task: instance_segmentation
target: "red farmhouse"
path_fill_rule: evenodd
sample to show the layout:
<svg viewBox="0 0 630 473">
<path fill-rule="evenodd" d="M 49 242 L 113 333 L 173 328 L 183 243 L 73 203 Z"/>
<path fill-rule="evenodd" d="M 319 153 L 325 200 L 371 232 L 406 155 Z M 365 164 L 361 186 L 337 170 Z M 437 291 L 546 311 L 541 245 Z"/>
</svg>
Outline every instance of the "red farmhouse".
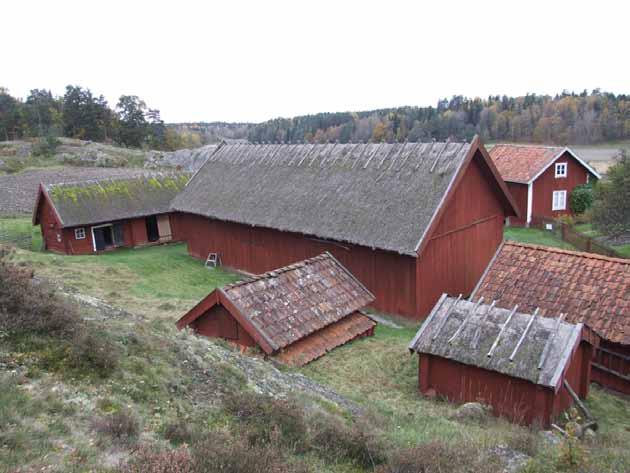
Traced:
<svg viewBox="0 0 630 473">
<path fill-rule="evenodd" d="M 490 155 L 502 177 L 506 182 L 517 203 L 521 219 L 510 219 L 510 224 L 529 224 L 537 218 L 555 218 L 561 215 L 570 213 L 569 200 L 571 193 L 576 186 L 588 183 L 594 178 L 599 179 L 600 175 L 590 166 L 568 148 L 526 145 L 497 144 L 490 151 Z"/>
<path fill-rule="evenodd" d="M 476 137 L 471 143 L 317 144 L 222 145 L 207 161 L 173 202 L 191 255 L 204 260 L 209 253 L 218 253 L 226 266 L 254 273 L 259 273 L 330 251 L 377 297 L 373 305 L 380 310 L 416 318 L 425 318 L 442 292 L 470 293 L 502 240 L 504 217 L 516 215 L 515 204 L 485 149 Z"/>
<path fill-rule="evenodd" d="M 499 308 L 494 304 L 483 304 L 483 297 L 476 302 L 448 297 L 444 294 L 416 335 L 409 348 L 419 354 L 419 388 L 422 393 L 443 396 L 454 402 L 481 402 L 492 407 L 495 414 L 523 424 L 538 424 L 546 427 L 574 402 L 571 392 L 582 398 L 587 397 L 590 380 L 590 360 L 594 346 L 598 345 L 598 337 L 582 324 L 573 325 L 565 322 L 559 317 L 554 319 L 518 312 L 516 306 L 509 310 Z"/>
<path fill-rule="evenodd" d="M 44 185 L 40 185 L 33 214 L 33 225 L 40 224 L 45 249 L 68 254 L 87 254 L 122 247 L 133 247 L 179 239 L 172 224 L 170 212 L 170 204 L 173 198 L 185 185 L 190 176 L 183 174 L 159 174 L 131 178 L 113 179 Z"/>
<path fill-rule="evenodd" d="M 328 252 L 319 256 L 218 289 L 212 292 L 177 322 L 179 330 L 190 325 L 197 333 L 211 337 L 221 337 L 243 347 L 259 346 L 267 355 L 272 355 L 285 364 L 301 366 L 354 339 L 372 334 L 376 323 L 359 311 L 374 300 L 373 295 Z"/>
<path fill-rule="evenodd" d="M 540 313 L 545 316 L 555 316 L 563 312 L 569 322 L 586 324 L 603 339 L 593 358 L 593 380 L 615 390 L 630 394 L 630 260 L 614 258 L 593 254 L 569 251 L 539 246 L 506 242 L 497 253 L 474 293 L 474 297 L 483 297 L 487 300 L 496 300 L 499 307 L 510 308 L 517 303 L 522 311 L 531 311 L 540 306 Z"/>
</svg>

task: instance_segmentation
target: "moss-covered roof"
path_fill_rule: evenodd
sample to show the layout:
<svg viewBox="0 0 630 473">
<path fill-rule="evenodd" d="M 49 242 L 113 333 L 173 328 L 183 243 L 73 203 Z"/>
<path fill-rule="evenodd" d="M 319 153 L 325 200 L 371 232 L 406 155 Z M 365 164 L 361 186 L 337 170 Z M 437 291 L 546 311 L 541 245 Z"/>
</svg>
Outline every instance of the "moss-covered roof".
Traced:
<svg viewBox="0 0 630 473">
<path fill-rule="evenodd" d="M 65 227 L 93 224 L 169 212 L 171 200 L 185 187 L 190 175 L 185 173 L 170 173 L 168 174 L 153 174 L 129 178 L 94 180 L 78 182 L 53 184 L 46 185 L 45 189 Z"/>
</svg>

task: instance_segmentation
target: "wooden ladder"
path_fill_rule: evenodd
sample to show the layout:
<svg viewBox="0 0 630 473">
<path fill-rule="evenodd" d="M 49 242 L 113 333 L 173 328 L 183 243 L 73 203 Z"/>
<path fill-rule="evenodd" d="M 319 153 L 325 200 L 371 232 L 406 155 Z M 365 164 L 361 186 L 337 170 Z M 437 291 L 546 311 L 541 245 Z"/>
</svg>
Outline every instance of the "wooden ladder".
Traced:
<svg viewBox="0 0 630 473">
<path fill-rule="evenodd" d="M 219 266 L 220 264 L 220 258 L 218 253 L 209 253 L 205 262 L 205 266 L 208 268 L 212 267 L 215 268 Z"/>
</svg>

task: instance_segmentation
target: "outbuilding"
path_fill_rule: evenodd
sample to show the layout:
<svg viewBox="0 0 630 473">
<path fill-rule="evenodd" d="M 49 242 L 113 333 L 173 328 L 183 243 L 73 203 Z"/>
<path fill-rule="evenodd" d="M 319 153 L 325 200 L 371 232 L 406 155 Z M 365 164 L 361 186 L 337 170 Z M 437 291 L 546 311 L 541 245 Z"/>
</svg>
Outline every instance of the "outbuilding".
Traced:
<svg viewBox="0 0 630 473">
<path fill-rule="evenodd" d="M 288 365 L 301 366 L 322 356 L 331 350 L 354 339 L 372 335 L 377 323 L 360 311 L 374 300 L 374 296 L 345 268 L 329 253 L 324 253 L 319 256 L 214 290 L 180 319 L 176 324 L 179 329 L 190 327 L 200 335 L 223 338 L 241 347 L 258 347 L 265 353 Z"/>
<path fill-rule="evenodd" d="M 343 263 L 375 296 L 374 307 L 379 310 L 418 319 L 425 318 L 442 292 L 470 294 L 503 238 L 503 227 L 506 216 L 517 216 L 511 196 L 482 144 L 476 137 L 472 142 L 307 144 L 223 144 L 207 161 L 173 202 L 173 210 L 179 213 L 191 256 L 205 260 L 211 252 L 219 254 L 223 265 L 252 273 L 260 273 L 328 251 Z"/>
<path fill-rule="evenodd" d="M 599 173 L 570 148 L 549 146 L 505 144 L 496 144 L 488 151 L 494 163 L 517 203 L 521 218 L 509 218 L 509 223 L 515 225 L 528 225 L 546 219 L 553 219 L 566 214 L 570 214 L 570 195 L 577 186 L 593 182 L 601 177 Z"/>
<path fill-rule="evenodd" d="M 597 336 L 585 325 L 565 322 L 561 313 L 553 319 L 540 316 L 538 309 L 531 313 L 522 313 L 518 305 L 509 310 L 499 308 L 494 301 L 488 304 L 483 298 L 474 301 L 450 297 L 444 293 L 408 347 L 419 355 L 419 389 L 423 394 L 438 395 L 456 403 L 480 402 L 491 407 L 494 413 L 521 424 L 547 426 L 578 398 L 587 398 L 590 380 L 590 358 L 599 341 Z"/>
<path fill-rule="evenodd" d="M 601 344 L 595 352 L 593 360 L 593 380 L 607 387 L 630 395 L 630 259 L 613 258 L 600 255 L 507 241 L 500 247 L 474 291 L 473 296 L 497 301 L 497 306 L 508 309 L 516 304 L 524 311 L 532 311 L 539 306 L 541 315 L 553 317 L 560 313 L 564 313 L 568 322 L 586 324 L 601 337 Z"/>
<path fill-rule="evenodd" d="M 186 173 L 170 174 L 156 174 L 127 178 L 95 180 L 77 182 L 40 185 L 33 213 L 33 225 L 40 225 L 45 249 L 71 255 L 96 253 L 122 247 L 136 247 L 182 239 L 177 230 L 176 218 L 170 212 L 171 201 L 184 187 L 189 178 Z"/>
</svg>

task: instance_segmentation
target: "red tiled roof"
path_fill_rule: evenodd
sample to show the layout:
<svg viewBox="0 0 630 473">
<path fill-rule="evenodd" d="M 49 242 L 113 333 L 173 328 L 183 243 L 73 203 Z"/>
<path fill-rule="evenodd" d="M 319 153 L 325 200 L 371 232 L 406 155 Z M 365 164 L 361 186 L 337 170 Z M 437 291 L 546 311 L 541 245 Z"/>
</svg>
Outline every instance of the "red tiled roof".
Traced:
<svg viewBox="0 0 630 473">
<path fill-rule="evenodd" d="M 241 314 L 265 339 L 274 351 L 281 349 L 367 306 L 374 300 L 374 296 L 328 252 L 319 256 L 224 287 L 222 291 Z"/>
<path fill-rule="evenodd" d="M 483 296 L 486 301 L 496 300 L 499 307 L 510 308 L 519 304 L 519 311 L 531 312 L 538 306 L 541 314 L 552 316 L 565 312 L 567 321 L 574 323 L 585 322 L 600 336 L 612 342 L 630 345 L 630 260 L 602 256 L 594 254 L 570 251 L 547 247 L 510 242 L 505 242 L 490 265 L 474 293 L 474 297 Z"/>
<path fill-rule="evenodd" d="M 283 363 L 292 366 L 302 366 L 324 355 L 333 349 L 361 336 L 366 335 L 376 326 L 376 323 L 368 317 L 358 312 L 354 312 L 341 320 L 330 325 L 294 343 L 280 352 L 276 358 Z"/>
<path fill-rule="evenodd" d="M 499 172 L 505 181 L 523 183 L 527 183 L 541 171 L 557 156 L 565 149 L 561 147 L 526 145 L 496 144 L 488 151 Z"/>
</svg>

